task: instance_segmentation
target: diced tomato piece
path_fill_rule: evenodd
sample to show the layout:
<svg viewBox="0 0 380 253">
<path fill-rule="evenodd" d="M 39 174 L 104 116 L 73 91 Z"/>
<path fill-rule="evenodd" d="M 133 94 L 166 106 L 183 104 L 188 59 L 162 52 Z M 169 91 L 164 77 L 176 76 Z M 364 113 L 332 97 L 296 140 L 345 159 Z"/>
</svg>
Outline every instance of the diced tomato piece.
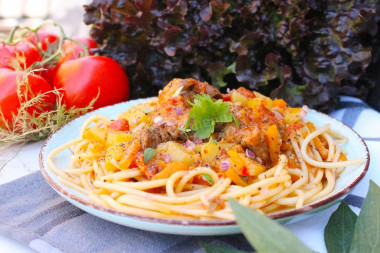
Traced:
<svg viewBox="0 0 380 253">
<path fill-rule="evenodd" d="M 229 93 L 225 94 L 222 95 L 223 101 L 231 101 L 231 94 Z"/>
<path fill-rule="evenodd" d="M 243 87 L 238 87 L 240 88 L 236 89 L 236 93 L 237 92 L 243 95 L 248 98 L 254 98 L 256 97 L 254 93 L 251 91 Z"/>
<path fill-rule="evenodd" d="M 130 127 L 129 129 L 129 124 L 127 120 L 123 119 L 118 119 L 120 120 L 116 120 L 110 123 L 109 128 L 110 128 L 116 131 L 129 131 Z"/>
</svg>

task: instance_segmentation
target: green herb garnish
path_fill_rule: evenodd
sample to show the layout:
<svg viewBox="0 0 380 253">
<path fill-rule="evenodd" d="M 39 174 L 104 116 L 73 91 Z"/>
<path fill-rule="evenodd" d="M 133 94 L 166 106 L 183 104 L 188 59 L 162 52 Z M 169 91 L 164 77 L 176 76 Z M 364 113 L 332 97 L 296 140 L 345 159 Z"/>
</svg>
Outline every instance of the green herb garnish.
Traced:
<svg viewBox="0 0 380 253">
<path fill-rule="evenodd" d="M 205 94 L 197 94 L 195 96 L 194 103 L 188 102 L 193 106 L 189 113 L 189 119 L 186 125 L 189 125 L 192 119 L 192 124 L 191 129 L 195 132 L 195 136 L 202 139 L 209 138 L 214 131 L 215 125 L 217 123 L 225 123 L 232 122 L 233 118 L 233 114 L 229 110 L 229 104 L 220 99 L 214 102 L 209 95 Z"/>
<path fill-rule="evenodd" d="M 206 174 L 200 174 L 200 176 L 201 176 L 203 180 L 207 181 L 211 186 L 212 184 L 213 186 L 214 182 L 211 176 Z"/>
<path fill-rule="evenodd" d="M 146 148 L 144 151 L 144 162 L 147 163 L 149 161 L 156 155 L 157 151 L 155 149 L 151 148 Z"/>
<path fill-rule="evenodd" d="M 218 144 L 217 141 L 212 138 L 212 136 L 210 136 L 209 141 L 210 142 L 211 142 L 217 145 Z"/>
<path fill-rule="evenodd" d="M 189 139 L 188 134 L 186 133 L 191 132 L 191 129 L 189 129 L 185 127 L 183 128 L 179 128 L 177 129 L 184 133 L 187 139 Z"/>
</svg>

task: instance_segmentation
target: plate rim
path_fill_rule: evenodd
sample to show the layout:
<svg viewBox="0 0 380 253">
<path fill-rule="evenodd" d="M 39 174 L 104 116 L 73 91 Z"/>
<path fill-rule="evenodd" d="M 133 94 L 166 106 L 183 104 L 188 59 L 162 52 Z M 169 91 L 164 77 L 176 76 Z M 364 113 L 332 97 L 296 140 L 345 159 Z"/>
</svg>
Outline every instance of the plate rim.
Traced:
<svg viewBox="0 0 380 253">
<path fill-rule="evenodd" d="M 136 215 L 120 212 L 113 209 L 104 207 L 83 199 L 81 197 L 71 194 L 61 186 L 52 178 L 50 176 L 46 170 L 47 169 L 51 171 L 50 168 L 45 168 L 44 160 L 45 160 L 48 154 L 44 154 L 50 140 L 54 138 L 55 134 L 59 133 L 63 129 L 69 126 L 71 123 L 84 117 L 88 117 L 88 114 L 94 114 L 101 110 L 101 111 L 109 109 L 112 107 L 119 106 L 133 102 L 141 103 L 142 102 L 157 98 L 158 97 L 151 97 L 147 98 L 143 98 L 127 101 L 104 107 L 89 112 L 76 118 L 62 126 L 49 136 L 43 143 L 39 153 L 39 164 L 41 172 L 45 179 L 54 190 L 57 191 L 68 198 L 88 207 L 104 213 L 118 216 L 124 218 L 146 222 L 155 223 L 163 225 L 176 225 L 201 227 L 228 226 L 234 227 L 238 226 L 236 220 L 217 220 L 209 221 L 187 220 L 181 220 L 157 218 Z M 365 148 L 365 163 L 364 168 L 360 175 L 350 184 L 343 189 L 333 195 L 316 202 L 309 204 L 298 209 L 292 209 L 267 215 L 270 218 L 281 221 L 281 220 L 290 219 L 296 215 L 309 214 L 329 204 L 332 204 L 348 193 L 353 190 L 356 185 L 362 180 L 368 171 L 370 160 L 370 156 L 368 148 L 362 137 L 352 128 L 343 122 L 327 114 L 311 109 L 310 110 L 314 113 L 319 114 L 339 124 L 342 124 L 348 128 L 351 132 L 357 136 L 359 140 Z"/>
</svg>

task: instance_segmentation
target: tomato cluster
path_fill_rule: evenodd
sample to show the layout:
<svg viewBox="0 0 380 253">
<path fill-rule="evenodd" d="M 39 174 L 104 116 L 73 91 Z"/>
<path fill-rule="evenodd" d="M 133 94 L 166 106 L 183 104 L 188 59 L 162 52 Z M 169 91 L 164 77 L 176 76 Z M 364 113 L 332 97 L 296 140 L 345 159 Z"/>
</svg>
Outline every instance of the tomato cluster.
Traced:
<svg viewBox="0 0 380 253">
<path fill-rule="evenodd" d="M 58 89 L 62 96 L 63 103 L 69 108 L 86 108 L 93 99 L 98 98 L 92 107 L 95 109 L 127 100 L 129 95 L 129 84 L 127 76 L 121 66 L 115 61 L 109 57 L 93 55 L 91 49 L 97 48 L 95 41 L 89 38 L 81 38 L 65 39 L 59 48 L 61 37 L 51 33 L 39 31 L 36 33 L 29 33 L 20 41 L 14 44 L 0 43 L 0 110 L 6 122 L 11 124 L 22 103 L 40 94 L 46 93 L 43 103 L 34 105 L 28 109 L 28 113 L 36 115 L 44 111 L 54 108 L 56 98 L 52 90 Z M 55 54 L 59 56 L 47 61 L 44 60 Z M 85 47 L 87 47 L 88 55 L 86 56 Z M 23 82 L 29 84 L 19 86 Z M 23 95 L 20 99 L 20 90 Z M 27 86 L 29 91 L 24 91 Z"/>
</svg>

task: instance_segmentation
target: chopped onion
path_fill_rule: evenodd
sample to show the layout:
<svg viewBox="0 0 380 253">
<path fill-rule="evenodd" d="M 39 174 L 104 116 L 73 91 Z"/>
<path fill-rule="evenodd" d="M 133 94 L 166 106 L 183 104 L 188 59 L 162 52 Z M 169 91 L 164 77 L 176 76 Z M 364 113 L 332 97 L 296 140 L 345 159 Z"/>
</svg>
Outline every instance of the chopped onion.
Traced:
<svg viewBox="0 0 380 253">
<path fill-rule="evenodd" d="M 201 144 L 202 143 L 202 139 L 198 137 L 194 137 L 193 140 L 194 143 L 197 144 Z"/>
<path fill-rule="evenodd" d="M 185 109 L 181 108 L 176 108 L 176 110 L 175 111 L 177 115 L 183 115 L 183 110 Z"/>
<path fill-rule="evenodd" d="M 170 126 L 174 126 L 174 122 L 172 121 L 168 121 L 167 120 L 166 125 L 170 127 Z"/>
<path fill-rule="evenodd" d="M 301 109 L 300 116 L 302 118 L 306 116 L 309 110 L 309 107 L 305 105 L 303 105 Z"/>
<path fill-rule="evenodd" d="M 264 164 L 263 160 L 259 157 L 256 157 L 256 159 L 260 164 Z"/>
<path fill-rule="evenodd" d="M 189 140 L 188 139 L 185 143 L 185 146 L 187 150 L 191 151 L 195 149 L 196 144 L 193 142 Z"/>
<path fill-rule="evenodd" d="M 164 159 L 163 159 L 165 163 L 169 163 L 170 161 L 170 155 L 169 154 L 165 154 L 164 157 Z"/>
<path fill-rule="evenodd" d="M 273 113 L 274 113 L 276 118 L 279 120 L 283 119 L 284 117 L 284 115 L 278 111 L 276 110 L 274 110 Z"/>
<path fill-rule="evenodd" d="M 230 167 L 230 165 L 228 161 L 227 160 L 223 160 L 225 161 L 222 161 L 220 167 L 221 171 L 225 171 L 229 169 Z"/>
<path fill-rule="evenodd" d="M 251 150 L 247 149 L 245 151 L 246 156 L 250 158 L 255 158 L 256 156 Z"/>
<path fill-rule="evenodd" d="M 158 116 L 159 117 L 154 118 L 153 122 L 154 120 L 154 122 L 157 126 L 161 126 L 161 125 L 165 124 L 165 122 L 162 117 Z"/>
<path fill-rule="evenodd" d="M 132 123 L 135 124 L 136 124 L 138 120 L 137 119 L 133 119 Z"/>
</svg>

